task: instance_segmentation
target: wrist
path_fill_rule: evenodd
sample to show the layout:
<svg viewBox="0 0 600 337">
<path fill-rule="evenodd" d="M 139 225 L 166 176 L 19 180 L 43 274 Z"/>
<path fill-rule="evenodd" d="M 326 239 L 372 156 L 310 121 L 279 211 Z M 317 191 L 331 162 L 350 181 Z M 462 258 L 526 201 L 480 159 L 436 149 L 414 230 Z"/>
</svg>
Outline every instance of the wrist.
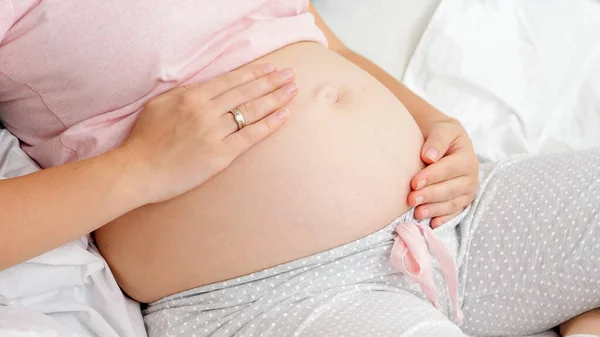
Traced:
<svg viewBox="0 0 600 337">
<path fill-rule="evenodd" d="M 425 137 L 428 137 L 432 127 L 433 126 L 440 123 L 444 123 L 461 124 L 458 120 L 439 112 L 436 108 L 435 113 L 429 113 L 423 116 L 417 122 L 421 131 Z"/>
<path fill-rule="evenodd" d="M 120 147 L 107 152 L 103 155 L 106 159 L 106 163 L 115 176 L 115 194 L 117 198 L 122 200 L 127 203 L 132 203 L 133 209 L 154 201 L 150 199 L 150 194 L 147 188 L 150 175 L 145 167 L 136 161 L 128 150 L 124 147 Z"/>
</svg>

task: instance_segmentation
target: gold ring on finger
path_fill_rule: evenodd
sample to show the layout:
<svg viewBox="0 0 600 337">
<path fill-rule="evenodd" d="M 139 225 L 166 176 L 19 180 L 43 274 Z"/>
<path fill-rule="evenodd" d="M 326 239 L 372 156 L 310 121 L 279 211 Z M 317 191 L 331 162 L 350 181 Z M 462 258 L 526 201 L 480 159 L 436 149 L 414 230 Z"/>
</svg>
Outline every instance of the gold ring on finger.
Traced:
<svg viewBox="0 0 600 337">
<path fill-rule="evenodd" d="M 236 121 L 238 127 L 238 131 L 246 126 L 245 119 L 242 113 L 238 108 L 235 108 L 230 111 L 230 112 L 233 116 L 235 121 Z"/>
</svg>

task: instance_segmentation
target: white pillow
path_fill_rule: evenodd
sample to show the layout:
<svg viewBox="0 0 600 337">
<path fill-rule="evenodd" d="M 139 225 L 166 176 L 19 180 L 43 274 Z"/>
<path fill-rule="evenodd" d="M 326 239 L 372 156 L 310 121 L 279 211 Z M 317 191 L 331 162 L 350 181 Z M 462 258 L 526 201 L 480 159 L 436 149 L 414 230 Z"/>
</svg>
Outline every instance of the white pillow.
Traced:
<svg viewBox="0 0 600 337">
<path fill-rule="evenodd" d="M 313 4 L 326 23 L 347 46 L 376 63 L 396 78 L 401 79 L 408 63 L 440 0 L 312 0 Z"/>
<path fill-rule="evenodd" d="M 516 153 L 545 153 L 599 146 L 600 140 L 600 2 L 585 0 L 556 0 L 534 1 L 512 0 L 444 0 L 437 10 L 412 59 L 404 79 L 405 84 L 442 111 L 459 119 L 470 133 L 477 152 L 495 160 Z"/>
</svg>

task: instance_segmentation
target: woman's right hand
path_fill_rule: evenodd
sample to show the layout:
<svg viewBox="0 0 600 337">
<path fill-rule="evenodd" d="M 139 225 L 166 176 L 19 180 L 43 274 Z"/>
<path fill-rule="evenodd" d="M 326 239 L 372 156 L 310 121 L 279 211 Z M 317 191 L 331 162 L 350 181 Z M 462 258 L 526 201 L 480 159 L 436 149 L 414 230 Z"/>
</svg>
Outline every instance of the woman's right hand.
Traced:
<svg viewBox="0 0 600 337">
<path fill-rule="evenodd" d="M 238 156 L 274 132 L 283 124 L 289 112 L 284 106 L 297 94 L 297 87 L 293 81 L 294 73 L 292 68 L 277 72 L 275 66 L 267 64 L 249 66 L 225 74 L 203 83 L 186 85 L 172 90 L 150 100 L 145 106 L 130 136 L 121 148 L 117 150 L 128 154 L 135 181 L 132 186 L 139 188 L 144 195 L 147 203 L 164 201 L 184 193 L 202 184 L 227 167 Z M 239 131 L 230 109 L 238 108 L 244 115 L 246 126 Z"/>
</svg>

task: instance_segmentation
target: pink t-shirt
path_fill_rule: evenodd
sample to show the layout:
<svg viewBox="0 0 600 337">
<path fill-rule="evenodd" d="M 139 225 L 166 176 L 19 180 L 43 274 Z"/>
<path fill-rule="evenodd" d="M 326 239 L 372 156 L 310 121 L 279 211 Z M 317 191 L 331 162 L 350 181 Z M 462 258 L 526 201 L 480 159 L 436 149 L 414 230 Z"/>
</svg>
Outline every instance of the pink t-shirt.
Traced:
<svg viewBox="0 0 600 337">
<path fill-rule="evenodd" d="M 93 1 L 71 0 L 0 0 L 0 119 L 9 130 L 21 139 L 24 150 L 44 168 L 93 156 L 119 145 L 125 140 L 145 102 L 149 99 L 184 83 L 200 82 L 240 66 L 282 47 L 298 41 L 315 41 L 326 45 L 326 39 L 314 23 L 314 17 L 307 12 L 309 0 L 182 0 L 174 2 L 159 0 L 111 0 Z"/>
</svg>

